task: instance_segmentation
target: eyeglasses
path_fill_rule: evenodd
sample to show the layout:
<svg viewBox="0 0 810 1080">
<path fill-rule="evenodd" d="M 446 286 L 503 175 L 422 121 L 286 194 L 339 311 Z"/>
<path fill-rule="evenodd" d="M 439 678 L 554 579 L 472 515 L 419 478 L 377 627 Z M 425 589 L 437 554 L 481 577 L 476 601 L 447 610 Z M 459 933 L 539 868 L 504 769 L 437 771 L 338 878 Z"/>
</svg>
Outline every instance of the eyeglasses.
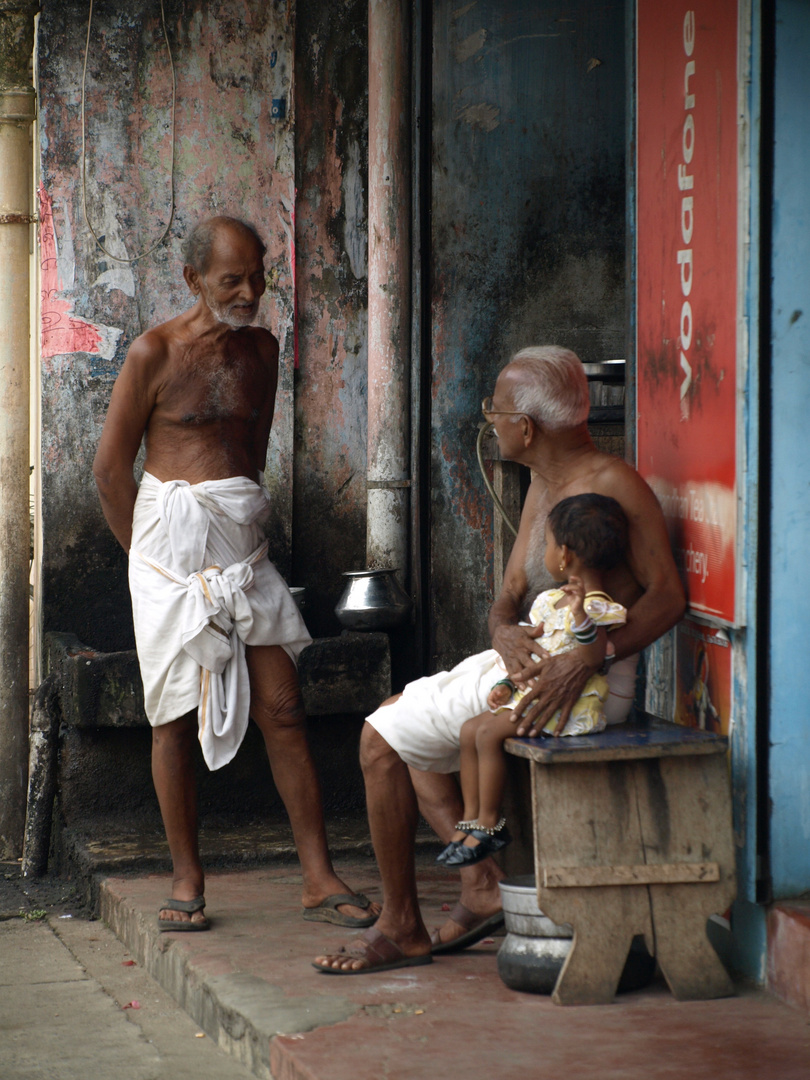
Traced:
<svg viewBox="0 0 810 1080">
<path fill-rule="evenodd" d="M 481 403 L 482 414 L 487 418 L 494 415 L 527 415 L 523 410 L 494 410 L 492 407 L 493 397 L 487 396 Z"/>
</svg>

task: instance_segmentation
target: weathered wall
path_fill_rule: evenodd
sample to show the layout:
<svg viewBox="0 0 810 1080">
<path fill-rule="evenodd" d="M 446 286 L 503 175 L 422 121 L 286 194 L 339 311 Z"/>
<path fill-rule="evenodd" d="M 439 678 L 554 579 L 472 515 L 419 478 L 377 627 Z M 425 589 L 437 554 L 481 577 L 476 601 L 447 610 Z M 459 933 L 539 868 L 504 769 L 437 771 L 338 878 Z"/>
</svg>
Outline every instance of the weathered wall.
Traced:
<svg viewBox="0 0 810 1080">
<path fill-rule="evenodd" d="M 272 555 L 293 584 L 309 587 L 307 619 L 315 635 L 337 632 L 332 609 L 342 589 L 341 571 L 365 566 L 367 329 L 367 1 L 168 0 L 167 13 L 178 73 L 177 217 L 167 244 L 129 270 L 101 257 L 81 220 L 79 103 L 86 13 L 84 0 L 44 0 L 39 47 L 44 228 L 43 442 L 44 628 L 74 632 L 101 650 L 132 644 L 124 561 L 100 514 L 89 470 L 112 383 L 134 335 L 188 303 L 181 276 L 180 239 L 194 220 L 212 210 L 252 217 L 270 239 L 272 292 L 261 317 L 281 338 L 284 372 L 271 449 L 270 477 L 276 503 Z M 431 326 L 431 451 L 432 663 L 442 666 L 486 643 L 486 613 L 491 596 L 492 514 L 473 456 L 479 404 L 509 353 L 528 342 L 556 341 L 573 346 L 589 361 L 623 354 L 624 285 L 624 75 L 623 2 L 582 0 L 542 11 L 526 0 L 483 0 L 461 7 L 439 0 L 434 4 Z M 88 78 L 88 155 L 91 215 L 108 240 L 133 253 L 159 236 L 168 207 L 168 70 L 157 11 L 120 15 L 102 4 L 96 13 Z M 271 100 L 286 95 L 286 120 L 271 118 Z M 293 332 L 292 249 L 295 255 L 298 333 Z M 49 248 L 48 205 L 54 209 Z"/>
<path fill-rule="evenodd" d="M 272 558 L 292 583 L 309 586 L 307 617 L 315 634 L 336 632 L 333 608 L 342 589 L 341 570 L 365 566 L 366 346 L 367 5 L 364 0 L 278 2 L 167 0 L 167 20 L 177 73 L 176 217 L 168 240 L 153 255 L 129 268 L 108 261 L 87 232 L 81 209 L 81 71 L 87 10 L 84 0 L 44 0 L 39 43 L 42 184 L 44 628 L 72 632 L 102 650 L 132 645 L 125 561 L 101 517 L 90 469 L 110 392 L 129 345 L 137 333 L 177 312 L 190 301 L 181 276 L 180 240 L 198 218 L 217 211 L 254 220 L 269 242 L 269 289 L 261 318 L 280 337 L 283 371 L 267 470 L 276 509 L 270 527 Z M 157 10 L 115 13 L 103 4 L 95 9 L 87 83 L 88 197 L 91 220 L 113 253 L 132 255 L 154 243 L 165 225 L 168 206 L 170 73 Z M 295 243 L 299 333 L 293 333 L 292 239 Z M 271 117 L 271 101 L 285 97 L 286 118 Z M 292 65 L 302 73 L 290 95 Z M 295 397 L 295 459 L 293 466 L 293 393 Z"/>
<path fill-rule="evenodd" d="M 296 384 L 296 409 L 293 572 L 296 584 L 308 586 L 307 622 L 314 634 L 334 633 L 339 628 L 332 610 L 343 589 L 341 571 L 365 567 L 367 328 L 367 147 L 368 143 L 367 0 L 298 0 L 296 48 L 296 224 L 299 363 Z"/>
<path fill-rule="evenodd" d="M 528 0 L 482 0 L 464 5 L 438 0 L 434 6 L 432 212 L 431 616 L 433 668 L 443 668 L 489 643 L 485 620 L 492 595 L 492 509 L 479 475 L 474 446 L 482 397 L 491 393 L 497 373 L 513 352 L 524 345 L 554 343 L 573 348 L 586 362 L 624 356 L 625 103 L 624 0 L 577 0 L 542 7 Z"/>
<path fill-rule="evenodd" d="M 88 232 L 82 217 L 81 154 L 81 83 L 87 13 L 87 0 L 43 0 L 39 36 L 42 294 L 43 621 L 45 630 L 71 631 L 102 651 L 132 646 L 131 623 L 124 559 L 103 520 L 91 476 L 91 465 L 112 385 L 133 337 L 188 305 L 190 298 L 182 279 L 181 239 L 197 220 L 212 213 L 230 213 L 254 221 L 267 240 L 270 287 L 259 318 L 280 337 L 282 374 L 267 471 L 276 508 L 269 526 L 272 556 L 284 573 L 289 570 L 292 476 L 293 319 L 291 253 L 294 170 L 290 95 L 294 41 L 294 5 L 283 0 L 166 0 L 166 15 L 177 75 L 176 164 L 176 217 L 167 241 L 152 255 L 130 267 L 106 259 Z M 88 205 L 91 221 L 113 254 L 133 256 L 159 238 L 169 214 L 170 74 L 157 5 L 110 5 L 96 5 L 88 66 L 86 108 Z M 286 101 L 283 118 L 273 107 L 274 98 Z"/>
</svg>

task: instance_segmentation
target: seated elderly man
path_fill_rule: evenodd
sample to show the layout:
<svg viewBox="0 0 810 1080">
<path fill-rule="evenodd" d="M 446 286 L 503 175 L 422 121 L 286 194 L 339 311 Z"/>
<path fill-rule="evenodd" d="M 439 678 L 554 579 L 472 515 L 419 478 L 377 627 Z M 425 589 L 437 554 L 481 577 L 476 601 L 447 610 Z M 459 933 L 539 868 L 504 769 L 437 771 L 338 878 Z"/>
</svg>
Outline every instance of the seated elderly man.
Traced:
<svg viewBox="0 0 810 1080">
<path fill-rule="evenodd" d="M 623 507 L 629 523 L 628 557 L 605 575 L 605 589 L 628 610 L 627 624 L 610 632 L 606 666 L 613 699 L 626 699 L 623 716 L 613 709 L 612 720 L 625 719 L 631 707 L 638 652 L 673 626 L 684 613 L 685 598 L 672 555 L 661 510 L 650 488 L 631 466 L 596 449 L 588 433 L 589 391 L 582 363 L 572 352 L 554 346 L 521 350 L 500 373 L 491 400 L 485 401 L 485 416 L 493 421 L 502 457 L 529 466 L 533 475 L 500 595 L 492 606 L 489 622 L 491 639 L 513 681 L 532 685 L 514 718 L 516 735 L 536 735 L 559 708 L 561 729 L 593 670 L 582 660 L 582 649 L 534 661 L 540 628 L 519 624 L 524 605 L 542 588 L 545 520 L 550 509 L 565 497 L 591 492 L 611 496 Z M 454 774 L 459 765 L 459 732 L 464 721 L 486 711 L 489 686 L 469 685 L 451 706 L 442 699 L 445 672 L 408 685 L 401 695 L 386 702 L 367 719 L 360 743 L 372 839 L 383 882 L 384 904 L 378 922 L 350 946 L 317 958 L 314 966 L 325 973 L 345 975 L 429 963 L 434 953 L 453 951 L 475 943 L 502 922 L 498 881 L 503 875 L 490 857 L 461 869 L 461 898 L 446 924 L 430 936 L 422 920 L 417 899 L 414 858 L 417 805 L 442 840 L 448 843 L 463 809 Z"/>
</svg>

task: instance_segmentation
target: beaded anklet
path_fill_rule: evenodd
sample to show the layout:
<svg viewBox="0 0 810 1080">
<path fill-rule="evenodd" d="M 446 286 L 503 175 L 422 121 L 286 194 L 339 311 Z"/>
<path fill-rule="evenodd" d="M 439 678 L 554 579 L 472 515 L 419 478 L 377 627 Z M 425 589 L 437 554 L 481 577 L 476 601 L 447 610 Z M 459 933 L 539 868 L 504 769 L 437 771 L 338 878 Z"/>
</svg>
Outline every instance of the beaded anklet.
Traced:
<svg viewBox="0 0 810 1080">
<path fill-rule="evenodd" d="M 506 818 L 502 816 L 496 826 L 492 827 L 485 827 L 476 822 L 474 825 L 476 832 L 481 832 L 491 837 L 502 831 L 506 825 Z"/>
</svg>

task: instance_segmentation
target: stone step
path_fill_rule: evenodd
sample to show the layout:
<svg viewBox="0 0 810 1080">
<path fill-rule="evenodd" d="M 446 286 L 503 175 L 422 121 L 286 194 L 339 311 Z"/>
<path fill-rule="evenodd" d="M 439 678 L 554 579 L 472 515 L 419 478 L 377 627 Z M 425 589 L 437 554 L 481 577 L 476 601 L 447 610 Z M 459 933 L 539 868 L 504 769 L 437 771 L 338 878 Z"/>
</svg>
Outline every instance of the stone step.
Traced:
<svg viewBox="0 0 810 1080">
<path fill-rule="evenodd" d="M 205 882 L 209 933 L 158 934 L 155 911 L 170 885 L 169 874 L 106 878 L 102 890 L 101 916 L 126 945 L 130 955 L 182 1005 L 208 1037 L 265 1080 L 378 1080 L 382 1077 L 432 1080 L 443 1075 L 504 1080 L 564 1077 L 568 1080 L 663 1080 L 664 1076 L 700 1080 L 798 1080 L 807 1076 L 807 1025 L 804 1017 L 765 992 L 739 987 L 739 996 L 711 1001 L 676 1001 L 663 983 L 618 997 L 610 1007 L 556 1007 L 548 996 L 512 991 L 498 978 L 496 954 L 503 938 L 490 939 L 458 955 L 441 955 L 432 964 L 346 978 L 320 974 L 310 965 L 314 957 L 351 941 L 357 932 L 301 919 L 301 879 L 297 866 L 278 864 L 258 869 L 213 871 Z M 419 901 L 428 928 L 441 924 L 458 895 L 458 878 L 430 861 L 418 863 Z M 379 901 L 380 881 L 372 859 L 338 860 L 337 870 L 346 883 Z"/>
<path fill-rule="evenodd" d="M 81 728 L 116 728 L 149 725 L 143 710 L 143 689 L 135 650 L 101 652 L 83 643 L 73 634 L 52 632 L 45 635 L 45 672 L 56 676 L 62 718 L 66 724 Z M 391 694 L 391 663 L 389 639 L 385 632 L 344 632 L 336 637 L 314 639 L 299 657 L 299 677 L 307 716 L 337 716 L 343 714 L 368 714 Z"/>
<path fill-rule="evenodd" d="M 810 1016 L 810 896 L 799 899 L 779 902 L 773 905 L 768 915 L 768 949 L 767 982 L 769 990 L 783 1001 Z"/>
<path fill-rule="evenodd" d="M 128 829 L 117 820 L 107 824 L 94 821 L 63 828 L 58 833 L 54 870 L 71 879 L 91 910 L 98 911 L 100 880 L 109 875 L 151 874 L 168 872 L 171 866 L 168 847 L 162 828 L 144 826 Z M 285 821 L 203 823 L 200 832 L 200 853 L 206 871 L 278 866 L 282 863 L 297 863 L 297 855 L 289 824 Z M 332 859 L 373 859 L 373 851 L 365 815 L 348 815 L 327 820 L 327 838 Z M 422 859 L 431 860 L 444 846 L 423 822 L 417 830 L 416 849 Z"/>
</svg>

